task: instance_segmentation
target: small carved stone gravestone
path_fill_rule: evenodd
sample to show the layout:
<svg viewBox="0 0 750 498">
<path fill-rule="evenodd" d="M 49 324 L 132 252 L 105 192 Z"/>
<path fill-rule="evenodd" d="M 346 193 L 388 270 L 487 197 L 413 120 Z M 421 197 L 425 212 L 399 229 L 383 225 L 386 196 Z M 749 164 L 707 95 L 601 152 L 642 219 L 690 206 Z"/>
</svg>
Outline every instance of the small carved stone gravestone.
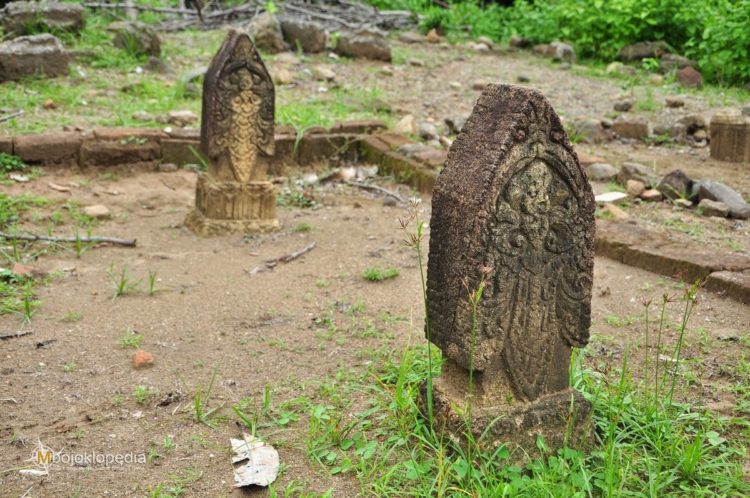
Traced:
<svg viewBox="0 0 750 498">
<path fill-rule="evenodd" d="M 260 232 L 276 229 L 279 225 L 276 215 L 276 197 L 274 185 L 265 180 L 269 160 L 274 156 L 274 110 L 275 94 L 272 79 L 248 35 L 232 30 L 227 35 L 219 51 L 214 57 L 204 77 L 201 134 L 201 152 L 209 170 L 197 180 L 195 210 L 188 215 L 185 224 L 198 234 L 205 235 L 239 232 Z"/>
<path fill-rule="evenodd" d="M 443 375 L 435 379 L 433 397 L 435 424 L 465 442 L 469 412 L 474 438 L 488 431 L 480 446 L 494 447 L 505 442 L 530 454 L 537 453 L 537 440 L 540 435 L 551 450 L 584 441 L 590 433 L 590 405 L 578 391 L 568 388 L 572 348 L 586 345 L 589 337 L 595 220 L 593 193 L 559 119 L 547 100 L 535 90 L 503 85 L 490 85 L 482 94 L 461 133 L 450 149 L 448 160 L 437 181 L 433 195 L 427 283 L 430 338 L 444 353 Z M 468 295 L 485 284 L 475 314 Z M 470 391 L 470 370 L 473 383 Z"/>
</svg>

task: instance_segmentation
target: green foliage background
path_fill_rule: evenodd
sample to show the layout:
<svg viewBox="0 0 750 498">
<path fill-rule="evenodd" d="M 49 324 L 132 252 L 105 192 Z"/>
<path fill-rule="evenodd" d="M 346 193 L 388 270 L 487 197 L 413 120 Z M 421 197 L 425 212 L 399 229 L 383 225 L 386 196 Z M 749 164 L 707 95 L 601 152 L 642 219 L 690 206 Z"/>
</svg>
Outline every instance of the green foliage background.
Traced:
<svg viewBox="0 0 750 498">
<path fill-rule="evenodd" d="M 665 40 L 678 52 L 697 61 L 708 80 L 720 83 L 743 84 L 750 82 L 750 0 L 517 0 L 513 6 L 508 8 L 493 4 L 483 7 L 475 0 L 451 2 L 449 10 L 438 6 L 430 0 L 369 0 L 380 9 L 407 9 L 420 14 L 420 23 L 423 30 L 435 28 L 450 35 L 488 36 L 496 40 L 506 40 L 513 35 L 520 35 L 540 44 L 560 39 L 572 43 L 581 57 L 607 61 L 613 60 L 622 46 L 641 41 Z"/>
</svg>

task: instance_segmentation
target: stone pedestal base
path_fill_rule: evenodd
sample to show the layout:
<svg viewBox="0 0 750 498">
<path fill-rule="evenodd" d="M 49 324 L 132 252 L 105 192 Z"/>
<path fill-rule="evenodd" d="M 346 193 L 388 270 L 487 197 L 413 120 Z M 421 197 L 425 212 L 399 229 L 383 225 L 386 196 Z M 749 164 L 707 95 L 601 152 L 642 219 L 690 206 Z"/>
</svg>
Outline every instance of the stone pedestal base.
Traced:
<svg viewBox="0 0 750 498">
<path fill-rule="evenodd" d="M 570 388 L 559 392 L 543 396 L 532 402 L 509 402 L 500 399 L 497 406 L 472 407 L 471 430 L 475 441 L 483 451 L 492 451 L 504 443 L 511 452 L 511 460 L 521 465 L 530 458 L 538 457 L 541 453 L 537 445 L 537 437 L 542 437 L 548 450 L 554 452 L 565 446 L 576 448 L 588 446 L 592 438 L 591 404 L 578 392 Z M 433 405 L 434 427 L 465 446 L 469 430 L 466 415 L 466 398 L 456 399 L 454 390 L 439 377 L 433 380 Z M 424 382 L 420 387 L 420 400 L 423 411 L 427 415 L 426 386 Z"/>
<path fill-rule="evenodd" d="M 206 174 L 199 176 L 196 188 L 196 207 L 186 218 L 185 225 L 196 233 L 205 236 L 233 233 L 254 233 L 271 231 L 279 228 L 279 223 L 276 217 L 276 195 L 274 186 L 269 182 L 251 182 L 242 184 L 235 182 L 215 182 Z"/>
</svg>

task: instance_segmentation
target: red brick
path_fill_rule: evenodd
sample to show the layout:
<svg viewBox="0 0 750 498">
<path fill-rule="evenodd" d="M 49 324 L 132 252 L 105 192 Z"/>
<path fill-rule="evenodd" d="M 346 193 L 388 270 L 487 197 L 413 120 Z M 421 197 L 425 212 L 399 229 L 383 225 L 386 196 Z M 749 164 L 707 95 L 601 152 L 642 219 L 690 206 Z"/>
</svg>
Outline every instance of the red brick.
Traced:
<svg viewBox="0 0 750 498">
<path fill-rule="evenodd" d="M 161 150 L 158 143 L 148 141 L 142 144 L 136 143 L 124 143 L 112 141 L 86 140 L 81 147 L 81 166 L 105 166 L 122 165 L 156 161 L 160 159 L 161 155 Z"/>
<path fill-rule="evenodd" d="M 136 141 L 159 141 L 170 136 L 162 130 L 145 128 L 98 128 L 93 131 L 95 139 L 103 141 L 127 142 Z"/>
<path fill-rule="evenodd" d="M 13 148 L 14 154 L 29 163 L 52 164 L 77 164 L 80 149 L 83 138 L 78 132 L 63 132 L 57 133 L 16 136 L 14 139 Z"/>
</svg>

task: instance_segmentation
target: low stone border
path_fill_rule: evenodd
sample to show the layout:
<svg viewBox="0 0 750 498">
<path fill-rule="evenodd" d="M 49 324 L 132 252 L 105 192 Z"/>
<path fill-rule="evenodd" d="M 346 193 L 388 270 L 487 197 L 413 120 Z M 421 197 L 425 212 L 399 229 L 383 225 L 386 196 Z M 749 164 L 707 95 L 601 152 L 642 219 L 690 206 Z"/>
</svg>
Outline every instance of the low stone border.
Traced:
<svg viewBox="0 0 750 498">
<path fill-rule="evenodd" d="M 282 175 L 284 167 L 304 167 L 332 160 L 370 163 L 378 166 L 379 174 L 392 177 L 422 193 L 430 194 L 447 155 L 446 151 L 436 149 L 417 153 L 410 157 L 397 151 L 401 146 L 413 143 L 408 137 L 385 131 L 385 125 L 376 119 L 340 123 L 329 129 L 320 128 L 308 130 L 299 140 L 293 128 L 276 127 L 276 159 L 270 167 L 269 175 Z M 77 166 L 82 168 L 139 165 L 155 167 L 158 163 L 173 163 L 179 165 L 199 162 L 190 148 L 198 150 L 200 132 L 196 129 L 176 129 L 168 131 L 136 128 L 99 128 L 90 133 L 66 132 L 0 138 L 0 152 L 15 154 L 29 164 Z M 671 241 L 661 232 L 623 221 L 597 220 L 596 254 L 656 273 L 689 281 L 704 280 L 706 288 L 746 304 L 750 304 L 750 257 L 693 245 L 687 246 Z"/>
</svg>

